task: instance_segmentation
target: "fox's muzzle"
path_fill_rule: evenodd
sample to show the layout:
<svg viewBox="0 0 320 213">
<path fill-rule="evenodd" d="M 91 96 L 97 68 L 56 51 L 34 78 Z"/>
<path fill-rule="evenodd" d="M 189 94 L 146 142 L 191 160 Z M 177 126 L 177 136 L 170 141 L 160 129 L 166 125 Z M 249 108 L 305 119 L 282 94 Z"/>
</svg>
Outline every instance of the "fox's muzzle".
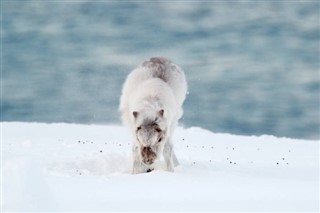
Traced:
<svg viewBox="0 0 320 213">
<path fill-rule="evenodd" d="M 148 165 L 152 164 L 156 160 L 157 156 L 155 152 L 154 153 L 152 149 L 150 148 L 152 147 L 143 147 L 141 151 L 141 153 L 142 159 L 144 164 Z"/>
</svg>

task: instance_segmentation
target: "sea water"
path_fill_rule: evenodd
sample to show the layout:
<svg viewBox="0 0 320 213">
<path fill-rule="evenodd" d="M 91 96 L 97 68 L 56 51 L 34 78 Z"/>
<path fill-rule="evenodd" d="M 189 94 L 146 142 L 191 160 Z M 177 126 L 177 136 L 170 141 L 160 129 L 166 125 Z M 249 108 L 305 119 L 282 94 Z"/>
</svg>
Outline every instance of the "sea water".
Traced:
<svg viewBox="0 0 320 213">
<path fill-rule="evenodd" d="M 97 124 L 120 123 L 118 107 L 121 88 L 127 74 L 139 64 L 153 56 L 165 56 L 177 63 L 185 70 L 189 86 L 189 91 L 184 107 L 184 115 L 180 123 L 186 127 L 197 126 L 216 132 L 226 132 L 234 134 L 254 135 L 269 134 L 288 137 L 310 139 L 319 139 L 319 91 L 320 87 L 319 72 L 319 1 L 159 1 L 155 2 L 137 1 L 5 1 L 1 3 L 2 17 L 2 26 L 1 30 L 2 48 L 1 78 L 2 84 L 1 121 L 93 123 Z"/>
</svg>

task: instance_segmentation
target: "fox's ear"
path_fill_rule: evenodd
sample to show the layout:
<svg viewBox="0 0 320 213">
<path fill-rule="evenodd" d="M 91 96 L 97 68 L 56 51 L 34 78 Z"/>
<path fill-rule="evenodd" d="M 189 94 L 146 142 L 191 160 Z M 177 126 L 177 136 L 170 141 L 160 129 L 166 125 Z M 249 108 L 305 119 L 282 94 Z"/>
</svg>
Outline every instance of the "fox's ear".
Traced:
<svg viewBox="0 0 320 213">
<path fill-rule="evenodd" d="M 164 115 L 164 110 L 162 108 L 158 113 L 158 114 L 162 119 Z"/>
<path fill-rule="evenodd" d="M 133 115 L 135 119 L 136 117 L 137 119 L 138 113 L 137 111 L 133 111 Z"/>
</svg>

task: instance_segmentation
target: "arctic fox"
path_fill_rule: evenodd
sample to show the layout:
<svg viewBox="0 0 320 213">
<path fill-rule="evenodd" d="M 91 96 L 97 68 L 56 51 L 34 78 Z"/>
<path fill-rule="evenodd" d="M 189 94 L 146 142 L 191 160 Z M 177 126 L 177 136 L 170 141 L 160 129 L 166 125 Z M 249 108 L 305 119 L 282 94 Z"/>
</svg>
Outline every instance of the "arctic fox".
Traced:
<svg viewBox="0 0 320 213">
<path fill-rule="evenodd" d="M 133 145 L 133 163 L 132 174 L 152 171 L 154 168 L 154 163 L 159 160 L 163 154 L 167 171 L 174 171 L 174 167 L 180 165 L 173 150 L 171 138 L 178 121 L 183 116 L 183 111 L 182 106 L 186 96 L 187 90 L 187 84 L 184 72 L 180 67 L 164 57 L 154 57 L 140 65 L 129 74 L 123 86 L 119 109 L 122 115 L 122 122 L 127 125 L 132 132 L 135 141 Z"/>
</svg>

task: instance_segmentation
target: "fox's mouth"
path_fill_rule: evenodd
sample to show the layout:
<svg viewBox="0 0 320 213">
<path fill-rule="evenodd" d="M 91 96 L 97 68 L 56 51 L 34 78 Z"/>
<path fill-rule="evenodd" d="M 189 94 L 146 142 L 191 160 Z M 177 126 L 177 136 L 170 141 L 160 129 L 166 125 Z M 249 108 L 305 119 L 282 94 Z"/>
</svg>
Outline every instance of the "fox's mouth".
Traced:
<svg viewBox="0 0 320 213">
<path fill-rule="evenodd" d="M 149 165 L 153 164 L 153 161 L 149 161 L 144 159 L 144 161 L 143 159 L 144 164 Z"/>
</svg>

